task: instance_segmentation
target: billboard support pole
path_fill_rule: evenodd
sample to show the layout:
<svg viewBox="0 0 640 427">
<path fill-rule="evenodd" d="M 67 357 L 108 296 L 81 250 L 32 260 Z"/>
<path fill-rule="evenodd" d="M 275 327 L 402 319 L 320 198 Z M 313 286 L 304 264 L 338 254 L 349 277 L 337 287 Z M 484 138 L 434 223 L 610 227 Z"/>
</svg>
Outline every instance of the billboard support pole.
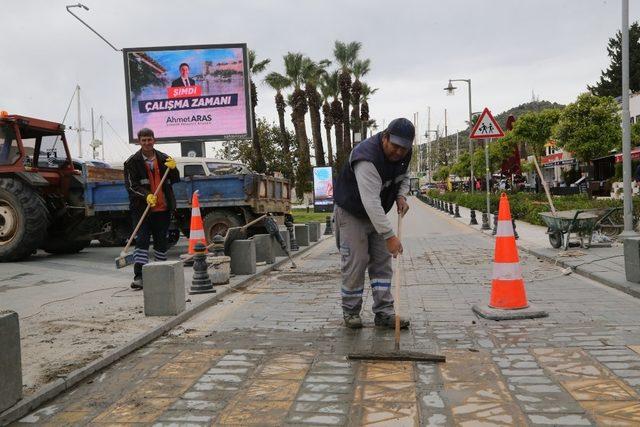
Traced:
<svg viewBox="0 0 640 427">
<path fill-rule="evenodd" d="M 198 141 L 184 141 L 180 142 L 181 148 L 181 157 L 206 157 L 206 149 L 204 140 L 200 140 Z"/>
</svg>

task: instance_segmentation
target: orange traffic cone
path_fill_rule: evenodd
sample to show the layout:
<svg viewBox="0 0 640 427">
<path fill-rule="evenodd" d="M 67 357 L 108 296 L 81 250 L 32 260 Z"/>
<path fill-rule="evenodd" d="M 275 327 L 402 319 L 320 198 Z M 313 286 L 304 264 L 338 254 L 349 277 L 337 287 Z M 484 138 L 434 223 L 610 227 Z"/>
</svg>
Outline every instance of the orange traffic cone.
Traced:
<svg viewBox="0 0 640 427">
<path fill-rule="evenodd" d="M 492 280 L 492 287 L 488 307 L 473 306 L 473 311 L 483 317 L 494 320 L 522 319 L 546 317 L 549 313 L 531 308 L 528 302 L 512 223 L 508 198 L 505 193 L 502 193 L 499 205 Z"/>
<path fill-rule="evenodd" d="M 189 241 L 188 254 L 195 254 L 195 249 L 194 251 L 195 246 L 198 242 L 202 242 L 205 246 L 207 245 L 201 216 L 200 211 L 198 195 L 198 191 L 193 193 L 192 200 L 192 209 L 190 226 Z"/>
<path fill-rule="evenodd" d="M 512 224 L 509 203 L 506 194 L 502 193 L 499 206 L 495 247 L 491 296 L 490 295 L 489 307 L 509 310 L 526 308 L 528 305 L 521 267 Z"/>
</svg>

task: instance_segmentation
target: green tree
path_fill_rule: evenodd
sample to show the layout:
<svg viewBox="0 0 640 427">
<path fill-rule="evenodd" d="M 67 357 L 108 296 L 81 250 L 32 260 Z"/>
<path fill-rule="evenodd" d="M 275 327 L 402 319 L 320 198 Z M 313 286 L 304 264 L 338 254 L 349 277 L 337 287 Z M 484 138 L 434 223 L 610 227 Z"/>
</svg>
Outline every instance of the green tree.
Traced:
<svg viewBox="0 0 640 427">
<path fill-rule="evenodd" d="M 322 98 L 322 112 L 324 119 L 324 123 L 327 146 L 327 160 L 329 165 L 333 167 L 333 152 L 331 134 L 331 129 L 333 126 L 333 121 L 330 100 L 331 97 L 336 98 L 339 93 L 336 82 L 332 83 L 331 79 L 332 74 L 324 73 L 321 78 L 319 87 Z"/>
<path fill-rule="evenodd" d="M 334 55 L 340 67 L 339 83 L 342 100 L 343 117 L 342 121 L 343 127 L 343 144 L 347 154 L 351 149 L 350 120 L 349 107 L 351 99 L 351 87 L 352 81 L 351 74 L 354 64 L 357 60 L 359 51 L 363 45 L 359 42 L 344 43 L 337 40 L 334 45 Z"/>
<path fill-rule="evenodd" d="M 305 58 L 303 54 L 289 52 L 284 57 L 285 68 L 287 77 L 291 80 L 293 87 L 293 92 L 289 98 L 289 102 L 292 108 L 292 120 L 296 137 L 297 147 L 296 194 L 300 199 L 305 192 L 311 191 L 312 170 L 310 161 L 309 144 L 307 136 L 306 129 L 305 116 L 308 110 L 306 95 L 302 88 L 304 81 L 304 76 Z"/>
<path fill-rule="evenodd" d="M 524 142 L 528 149 L 532 150 L 535 155 L 539 156 L 544 154 L 544 146 L 552 137 L 553 129 L 557 124 L 561 116 L 562 110 L 555 108 L 550 108 L 537 112 L 528 112 L 519 117 L 513 124 L 513 130 L 509 132 L 497 142 L 505 146 L 506 151 L 511 150 L 505 158 L 512 154 L 516 144 Z"/>
<path fill-rule="evenodd" d="M 364 139 L 368 137 L 368 130 L 372 123 L 370 116 L 368 101 L 372 95 L 378 91 L 378 88 L 371 88 L 368 84 L 363 82 L 362 84 L 361 93 L 360 116 L 362 138 Z"/>
<path fill-rule="evenodd" d="M 450 166 L 443 165 L 442 164 L 434 174 L 433 176 L 434 180 L 439 181 L 445 181 L 449 176 L 451 172 Z"/>
<path fill-rule="evenodd" d="M 286 132 L 284 113 L 285 115 L 286 105 L 282 91 L 291 85 L 291 80 L 288 78 L 276 72 L 271 72 L 266 76 L 264 80 L 267 85 L 276 91 L 275 100 L 276 109 L 278 114 L 278 118 L 281 135 L 281 142 L 285 163 L 285 167 L 282 172 L 285 177 L 291 180 L 292 183 L 295 183 L 293 168 L 293 164 L 290 146 L 290 141 L 287 130 Z"/>
<path fill-rule="evenodd" d="M 470 156 L 468 152 L 462 152 L 458 160 L 451 168 L 451 173 L 456 175 L 460 177 L 466 177 L 470 176 Z"/>
<path fill-rule="evenodd" d="M 265 172 L 269 173 L 280 172 L 286 169 L 287 165 L 281 140 L 282 136 L 280 127 L 274 123 L 269 123 L 264 117 L 256 121 L 258 122 L 256 128 L 260 138 L 265 166 Z M 251 141 L 245 140 L 230 140 L 224 141 L 222 149 L 217 152 L 217 156 L 224 159 L 238 161 L 249 166 L 254 171 L 257 161 Z M 293 137 L 289 132 L 285 130 L 287 139 L 291 140 Z"/>
<path fill-rule="evenodd" d="M 609 67 L 601 73 L 600 80 L 593 86 L 588 86 L 588 89 L 593 95 L 617 97 L 622 95 L 622 61 L 621 38 L 621 32 L 617 31 L 615 36 L 609 39 L 607 47 L 607 53 L 611 61 Z M 635 92 L 640 90 L 640 27 L 637 21 L 630 26 L 629 33 L 629 53 L 630 71 L 629 79 L 630 91 Z"/>
<path fill-rule="evenodd" d="M 362 127 L 360 119 L 360 114 L 362 97 L 363 83 L 360 79 L 370 72 L 370 59 L 364 59 L 362 60 L 356 60 L 353 65 L 353 73 L 355 80 L 352 85 L 351 92 L 351 100 L 353 108 L 353 115 L 355 119 L 352 127 L 353 135 L 354 137 L 356 132 L 361 133 L 361 138 L 365 139 L 361 131 Z"/>
<path fill-rule="evenodd" d="M 259 136 L 258 132 L 256 130 L 256 120 L 255 107 L 257 106 L 258 100 L 256 86 L 252 77 L 250 81 L 251 93 L 252 121 L 253 133 L 253 137 L 252 141 L 254 153 L 256 160 L 256 172 L 263 173 L 267 169 L 263 158 Z M 270 59 L 266 59 L 261 61 L 257 61 L 256 51 L 250 50 L 248 51 L 250 76 L 254 76 L 263 72 L 268 64 L 270 63 Z"/>
<path fill-rule="evenodd" d="M 317 63 L 308 58 L 305 58 L 303 72 L 305 84 L 305 91 L 307 98 L 309 109 L 315 158 L 315 164 L 318 166 L 324 166 L 326 165 L 321 134 L 321 123 L 320 110 L 322 106 L 322 101 L 321 96 L 318 92 L 317 88 L 323 75 L 326 73 L 325 69 L 332 63 L 328 60 L 322 60 Z"/>
<path fill-rule="evenodd" d="M 562 112 L 558 123 L 555 127 L 553 134 L 559 146 L 575 155 L 579 161 L 588 161 L 606 155 L 613 149 L 621 146 L 621 134 L 620 117 L 618 113 L 619 107 L 615 100 L 610 97 L 599 97 L 586 93 L 578 96 L 576 102 L 567 105 Z"/>
</svg>

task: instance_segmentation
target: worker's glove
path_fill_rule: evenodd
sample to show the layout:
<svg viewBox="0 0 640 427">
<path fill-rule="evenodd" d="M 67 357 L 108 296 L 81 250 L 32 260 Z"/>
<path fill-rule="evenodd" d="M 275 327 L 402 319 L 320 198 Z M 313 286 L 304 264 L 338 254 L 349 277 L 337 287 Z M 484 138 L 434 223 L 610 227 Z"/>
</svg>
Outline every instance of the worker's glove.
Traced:
<svg viewBox="0 0 640 427">
<path fill-rule="evenodd" d="M 146 201 L 149 206 L 153 208 L 154 207 L 157 205 L 157 196 L 153 194 L 150 194 L 146 196 Z"/>
<path fill-rule="evenodd" d="M 166 161 L 165 162 L 165 166 L 170 169 L 175 169 L 176 167 L 176 162 L 172 157 L 168 157 Z"/>
</svg>

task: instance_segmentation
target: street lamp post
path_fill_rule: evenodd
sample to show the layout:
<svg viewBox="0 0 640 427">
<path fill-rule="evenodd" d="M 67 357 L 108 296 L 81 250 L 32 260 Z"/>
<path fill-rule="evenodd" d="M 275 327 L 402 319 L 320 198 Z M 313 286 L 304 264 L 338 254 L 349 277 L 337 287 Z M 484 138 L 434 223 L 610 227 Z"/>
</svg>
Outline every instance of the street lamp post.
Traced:
<svg viewBox="0 0 640 427">
<path fill-rule="evenodd" d="M 121 51 L 121 49 L 118 49 L 105 38 L 94 29 L 78 16 L 69 9 L 74 8 L 82 8 L 88 11 L 89 9 L 88 7 L 80 3 L 72 5 L 67 5 L 66 8 L 67 12 L 73 16 L 79 21 L 83 24 L 110 46 L 113 50 L 117 51 Z"/>
<path fill-rule="evenodd" d="M 469 124 L 469 131 L 471 131 L 472 125 L 472 106 L 471 83 L 471 79 L 449 79 L 448 86 L 444 89 L 449 95 L 453 95 L 457 88 L 452 85 L 452 82 L 466 82 L 468 85 L 468 102 Z M 474 181 L 473 158 L 473 140 L 469 137 L 469 153 L 471 161 L 470 162 L 470 192 L 473 193 L 474 191 Z"/>
<path fill-rule="evenodd" d="M 630 131 L 629 89 L 629 0 L 622 0 L 622 23 L 621 27 L 622 43 L 622 108 L 623 150 L 623 201 L 624 223 L 624 230 L 620 235 L 624 237 L 638 236 L 633 227 L 633 208 L 631 180 L 631 154 Z"/>
</svg>

